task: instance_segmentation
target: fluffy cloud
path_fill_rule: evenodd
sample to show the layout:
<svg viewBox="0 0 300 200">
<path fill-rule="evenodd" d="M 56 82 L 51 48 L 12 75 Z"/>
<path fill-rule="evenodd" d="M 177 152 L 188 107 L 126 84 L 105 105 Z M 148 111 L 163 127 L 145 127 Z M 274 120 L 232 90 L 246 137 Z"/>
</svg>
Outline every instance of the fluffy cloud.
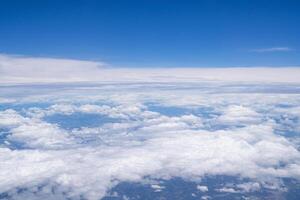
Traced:
<svg viewBox="0 0 300 200">
<path fill-rule="evenodd" d="M 202 192 L 207 192 L 208 191 L 208 187 L 207 186 L 197 185 L 197 189 L 201 191 Z"/>
<path fill-rule="evenodd" d="M 8 142 L 7 144 L 18 142 L 16 143 L 22 144 L 26 147 L 35 148 L 44 148 L 61 145 L 66 146 L 69 142 L 66 133 L 54 125 L 49 124 L 39 120 L 40 119 L 33 119 L 24 117 L 19 114 L 13 110 L 6 110 L 1 112 L 0 113 L 0 127 L 10 128 L 10 134 L 7 136 Z"/>
<path fill-rule="evenodd" d="M 218 188 L 218 192 L 246 193 L 266 188 L 277 190 L 284 187 L 280 185 L 280 179 L 285 178 L 300 181 L 300 158 L 299 145 L 296 141 L 297 137 L 287 137 L 283 134 L 277 134 L 278 129 L 283 130 L 289 125 L 294 132 L 299 120 L 300 95 L 296 94 L 282 94 L 279 87 L 273 94 L 248 92 L 243 88 L 233 93 L 212 92 L 202 85 L 161 85 L 153 87 L 146 84 L 131 85 L 91 85 L 86 85 L 50 90 L 46 89 L 28 93 L 24 92 L 24 87 L 14 87 L 14 93 L 1 93 L 12 100 L 1 105 L 0 118 L 0 130 L 2 135 L 0 147 L 0 193 L 4 193 L 17 199 L 33 198 L 63 199 L 67 197 L 73 199 L 98 199 L 106 195 L 109 190 L 121 182 L 146 182 L 150 179 L 159 180 L 167 180 L 177 177 L 192 181 L 201 181 L 204 177 L 218 175 L 239 177 L 248 181 L 234 185 L 226 185 Z M 118 119 L 112 122 L 100 123 L 95 127 L 83 127 L 80 120 L 74 122 L 79 124 L 78 128 L 66 129 L 59 124 L 53 124 L 46 120 L 48 116 L 63 115 L 67 119 L 76 114 L 84 115 L 91 114 Z M 175 115 L 165 115 L 163 109 L 180 108 L 185 112 Z M 163 185 L 151 183 L 153 189 L 157 191 L 164 190 Z M 204 192 L 209 188 L 199 183 L 198 190 Z M 160 109 L 154 111 L 149 103 L 158 105 Z"/>
<path fill-rule="evenodd" d="M 236 105 L 232 105 L 227 107 L 223 110 L 223 114 L 219 117 L 216 119 L 219 121 L 217 122 L 222 124 L 239 125 L 249 124 L 258 123 L 262 121 L 262 116 L 258 113 L 254 111 L 250 108 L 244 106 Z"/>
<path fill-rule="evenodd" d="M 223 188 L 217 189 L 218 192 L 231 193 L 237 193 L 240 191 L 237 191 L 233 188 L 229 188 L 225 187 Z"/>
<path fill-rule="evenodd" d="M 21 116 L 14 110 L 10 109 L 7 109 L 7 110 L 0 112 L 0 127 L 8 127 L 15 126 L 21 124 L 26 120 Z"/>
</svg>

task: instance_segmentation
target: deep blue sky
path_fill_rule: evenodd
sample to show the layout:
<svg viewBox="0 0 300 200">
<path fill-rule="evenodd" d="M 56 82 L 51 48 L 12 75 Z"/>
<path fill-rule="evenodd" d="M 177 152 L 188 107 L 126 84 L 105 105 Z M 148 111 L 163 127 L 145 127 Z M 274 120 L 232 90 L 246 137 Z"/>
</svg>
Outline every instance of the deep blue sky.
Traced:
<svg viewBox="0 0 300 200">
<path fill-rule="evenodd" d="M 300 65 L 300 0 L 284 0 L 280 1 L 272 0 L 240 0 L 232 1 L 228 0 L 186 1 L 157 1 L 153 0 L 143 1 L 117 0 L 96 1 L 38 0 L 34 1 L 26 0 L 0 0 L 0 53 L 36 56 L 76 58 L 81 59 L 101 60 L 115 66 L 132 66 L 136 67 L 155 66 L 173 66 L 177 67 L 190 66 L 275 66 Z M 279 49 L 275 51 L 268 48 L 289 48 L 284 51 Z"/>
</svg>

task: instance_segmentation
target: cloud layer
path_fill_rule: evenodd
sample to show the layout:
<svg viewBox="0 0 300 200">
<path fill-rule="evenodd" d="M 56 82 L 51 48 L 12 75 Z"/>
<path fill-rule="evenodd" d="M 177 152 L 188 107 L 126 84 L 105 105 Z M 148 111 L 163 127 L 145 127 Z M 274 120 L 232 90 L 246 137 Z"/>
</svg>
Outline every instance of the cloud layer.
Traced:
<svg viewBox="0 0 300 200">
<path fill-rule="evenodd" d="M 3 55 L 3 53 L 0 57 L 0 76 L 1 82 L 15 82 L 19 83 L 26 82 L 59 82 L 65 80 L 72 82 L 73 81 L 83 81 L 90 77 L 94 77 L 94 73 L 98 73 L 100 67 L 102 67 L 106 64 L 99 62 L 85 61 L 69 59 L 48 58 L 44 58 L 17 56 Z"/>
<path fill-rule="evenodd" d="M 247 182 L 232 186 L 225 185 L 214 191 L 224 193 L 245 193 L 271 187 L 275 191 L 281 190 L 281 178 L 300 180 L 299 121 L 300 97 L 298 93 L 282 93 L 282 88 L 275 85 L 272 93 L 260 92 L 261 93 L 246 92 L 257 85 L 244 86 L 226 85 L 181 84 L 138 84 L 113 84 L 79 85 L 60 89 L 56 86 L 51 86 L 29 93 L 24 91 L 24 86 L 13 87 L 13 93 L 5 87 L 1 88 L 3 101 L 0 113 L 1 144 L 0 149 L 0 193 L 5 194 L 7 198 L 22 199 L 34 198 L 63 199 L 67 197 L 73 199 L 87 198 L 92 200 L 101 198 L 108 194 L 110 189 L 122 182 L 135 182 L 146 183 L 150 180 L 168 180 L 177 176 L 186 180 L 199 182 L 198 191 L 206 192 L 210 189 L 201 183 L 201 179 L 207 176 L 220 175 L 247 178 Z M 91 115 L 103 118 L 116 119 L 92 127 L 83 125 L 83 120 Z M 70 128 L 61 123 L 62 118 L 78 124 L 77 128 Z M 222 90 L 229 87 L 231 92 L 213 92 L 216 86 Z M 152 189 L 162 191 L 164 187 L 154 183 Z M 48 121 L 49 117 L 59 117 L 56 123 Z M 75 114 L 82 118 L 73 118 Z"/>
<path fill-rule="evenodd" d="M 252 82 L 273 82 L 300 83 L 300 68 L 293 68 L 289 67 L 281 68 L 201 68 L 158 68 L 154 69 L 146 68 L 111 68 L 105 67 L 105 63 L 99 62 L 64 59 L 43 58 L 25 57 L 5 55 L 0 55 L 0 84 L 44 83 L 79 82 L 197 82 L 201 81 Z"/>
</svg>

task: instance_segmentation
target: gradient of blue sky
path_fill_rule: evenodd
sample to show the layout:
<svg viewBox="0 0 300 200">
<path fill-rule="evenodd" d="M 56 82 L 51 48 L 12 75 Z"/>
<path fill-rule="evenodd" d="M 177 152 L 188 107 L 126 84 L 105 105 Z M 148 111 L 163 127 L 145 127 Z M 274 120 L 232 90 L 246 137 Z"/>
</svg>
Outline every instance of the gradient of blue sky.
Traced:
<svg viewBox="0 0 300 200">
<path fill-rule="evenodd" d="M 2 0 L 0 4 L 0 53 L 50 57 L 63 57 L 81 59 L 101 60 L 115 66 L 132 66 L 136 67 L 163 66 L 173 66 L 177 67 L 192 66 L 201 66 L 205 67 L 222 66 L 300 66 L 300 1 L 294 0 L 254 0 L 248 1 L 244 0 L 216 1 L 211 0 L 203 1 L 142 1 L 123 1 L 119 0 L 105 1 L 58 1 L 54 0 L 30 1 Z"/>
</svg>

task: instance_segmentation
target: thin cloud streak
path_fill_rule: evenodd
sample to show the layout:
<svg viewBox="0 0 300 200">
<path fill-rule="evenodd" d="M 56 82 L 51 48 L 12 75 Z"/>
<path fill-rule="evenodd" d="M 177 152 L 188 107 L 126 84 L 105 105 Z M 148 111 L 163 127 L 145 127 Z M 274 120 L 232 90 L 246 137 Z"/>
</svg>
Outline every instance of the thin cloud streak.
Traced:
<svg viewBox="0 0 300 200">
<path fill-rule="evenodd" d="M 293 49 L 288 47 L 274 47 L 270 48 L 263 48 L 250 50 L 253 52 L 263 53 L 266 52 L 286 52 L 293 51 Z"/>
</svg>

